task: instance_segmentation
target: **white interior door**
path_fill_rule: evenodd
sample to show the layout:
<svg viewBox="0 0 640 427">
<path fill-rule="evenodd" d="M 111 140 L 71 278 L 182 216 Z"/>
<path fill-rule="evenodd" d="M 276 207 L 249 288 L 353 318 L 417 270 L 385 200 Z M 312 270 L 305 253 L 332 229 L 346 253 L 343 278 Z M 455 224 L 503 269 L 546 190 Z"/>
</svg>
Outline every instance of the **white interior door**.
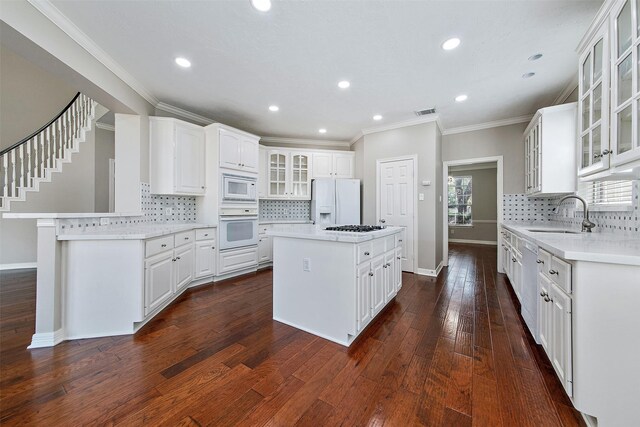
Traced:
<svg viewBox="0 0 640 427">
<path fill-rule="evenodd" d="M 414 272 L 414 226 L 415 202 L 414 159 L 401 160 L 380 162 L 378 168 L 379 195 L 378 193 L 379 207 L 378 218 L 385 221 L 386 226 L 403 227 L 402 238 L 402 271 Z"/>
</svg>

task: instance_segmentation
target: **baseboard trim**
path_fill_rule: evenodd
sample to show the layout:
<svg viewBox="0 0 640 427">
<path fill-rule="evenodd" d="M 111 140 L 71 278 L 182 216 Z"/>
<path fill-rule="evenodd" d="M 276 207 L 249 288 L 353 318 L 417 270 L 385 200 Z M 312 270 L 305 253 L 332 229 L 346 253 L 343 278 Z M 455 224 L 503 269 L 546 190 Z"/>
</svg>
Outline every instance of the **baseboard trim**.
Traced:
<svg viewBox="0 0 640 427">
<path fill-rule="evenodd" d="M 497 246 L 497 241 L 474 240 L 464 239 L 449 239 L 449 242 L 454 243 L 466 243 L 471 244 L 488 245 Z"/>
<path fill-rule="evenodd" d="M 437 277 L 441 271 L 443 267 L 444 266 L 442 261 L 441 261 L 435 270 L 419 268 L 418 267 L 417 274 L 420 275 L 433 277 Z"/>
<path fill-rule="evenodd" d="M 16 263 L 0 264 L 0 271 L 5 270 L 27 269 L 33 269 L 37 268 L 37 262 L 28 262 L 26 263 Z"/>
<path fill-rule="evenodd" d="M 66 339 L 64 329 L 60 328 L 54 332 L 48 333 L 37 333 L 33 334 L 32 339 L 31 345 L 26 348 L 30 349 L 52 347 L 58 344 Z"/>
<path fill-rule="evenodd" d="M 346 347 L 350 347 L 350 341 L 342 341 L 336 338 L 320 333 L 309 328 L 303 327 L 293 322 L 286 321 L 274 315 L 273 320 L 277 321 L 284 324 L 309 333 L 319 337 L 336 343 Z"/>
</svg>

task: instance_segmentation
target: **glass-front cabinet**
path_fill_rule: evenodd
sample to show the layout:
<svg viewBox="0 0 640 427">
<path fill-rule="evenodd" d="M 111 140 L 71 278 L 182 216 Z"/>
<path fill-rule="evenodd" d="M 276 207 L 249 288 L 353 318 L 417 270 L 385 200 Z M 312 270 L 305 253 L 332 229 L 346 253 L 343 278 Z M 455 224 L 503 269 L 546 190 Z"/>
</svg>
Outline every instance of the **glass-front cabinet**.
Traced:
<svg viewBox="0 0 640 427">
<path fill-rule="evenodd" d="M 609 48 L 609 29 L 607 21 L 593 37 L 591 42 L 580 57 L 579 78 L 578 127 L 578 161 L 579 175 L 581 176 L 604 170 L 609 167 L 611 152 L 609 144 L 609 97 L 607 96 L 610 78 L 608 62 Z"/>
<path fill-rule="evenodd" d="M 311 153 L 299 152 L 293 152 L 281 150 L 272 150 L 268 152 L 267 160 L 268 162 L 268 198 L 299 199 L 306 200 L 310 199 L 311 193 Z"/>
<path fill-rule="evenodd" d="M 640 85 L 639 81 L 640 75 L 640 0 L 627 0 L 618 2 L 612 11 L 611 16 L 612 33 L 611 66 L 612 82 L 611 86 L 612 114 L 611 122 L 612 149 L 613 153 L 612 164 L 618 165 L 640 158 L 640 144 L 639 140 L 640 128 Z"/>
<path fill-rule="evenodd" d="M 532 194 L 541 191 L 540 162 L 540 153 L 541 155 L 540 144 L 541 118 L 540 117 L 525 138 L 525 170 L 526 194 Z"/>
</svg>

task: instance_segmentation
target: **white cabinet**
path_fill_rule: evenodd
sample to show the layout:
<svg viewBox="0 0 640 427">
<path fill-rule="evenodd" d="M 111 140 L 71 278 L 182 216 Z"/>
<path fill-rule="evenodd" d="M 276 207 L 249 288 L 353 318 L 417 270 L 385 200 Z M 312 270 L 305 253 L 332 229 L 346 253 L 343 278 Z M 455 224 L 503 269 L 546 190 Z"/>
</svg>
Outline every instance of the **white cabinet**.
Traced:
<svg viewBox="0 0 640 427">
<path fill-rule="evenodd" d="M 258 198 L 263 199 L 267 197 L 268 193 L 268 183 L 267 160 L 267 150 L 263 146 L 259 146 L 259 172 L 257 185 L 258 187 Z"/>
<path fill-rule="evenodd" d="M 541 344 L 548 356 L 556 373 L 567 393 L 571 397 L 573 392 L 572 351 L 572 296 L 565 291 L 572 289 L 571 286 L 567 286 L 566 280 L 571 280 L 571 265 L 543 250 L 539 250 L 539 260 L 544 262 L 539 263 L 538 281 L 541 300 L 539 306 L 539 336 Z M 560 274 L 553 266 L 563 265 Z M 560 278 L 562 274 L 566 279 Z"/>
<path fill-rule="evenodd" d="M 255 268 L 258 263 L 258 250 L 257 246 L 250 246 L 237 249 L 233 249 L 219 252 L 218 263 L 219 268 L 218 273 L 220 275 L 229 273 L 244 269 Z"/>
<path fill-rule="evenodd" d="M 391 249 L 390 251 L 386 252 L 384 258 L 385 280 L 385 301 L 387 302 L 391 300 L 397 293 L 396 275 L 395 272 L 396 268 L 395 255 L 395 249 Z"/>
<path fill-rule="evenodd" d="M 537 111 L 524 133 L 525 153 L 525 173 L 526 195 L 573 193 L 576 189 L 575 147 L 577 103 L 570 103 L 541 109 Z"/>
<path fill-rule="evenodd" d="M 385 305 L 385 280 L 386 278 L 384 265 L 384 255 L 379 255 L 371 261 L 371 272 L 373 273 L 371 277 L 371 287 L 372 309 L 372 317 L 375 317 L 382 309 Z"/>
<path fill-rule="evenodd" d="M 580 57 L 579 70 L 578 137 L 578 175 L 582 176 L 601 171 L 609 168 L 611 153 L 609 143 L 609 98 L 608 94 L 610 85 L 609 52 L 609 29 L 608 22 L 604 22 L 595 34 Z"/>
<path fill-rule="evenodd" d="M 394 265 L 395 283 L 396 293 L 399 292 L 402 286 L 402 246 L 396 247 L 394 257 L 394 261 L 395 267 Z"/>
<path fill-rule="evenodd" d="M 259 235 L 258 248 L 258 263 L 261 264 L 272 263 L 272 241 L 271 237 L 264 234 Z"/>
<path fill-rule="evenodd" d="M 353 178 L 355 171 L 355 160 L 354 153 L 348 152 L 341 153 L 339 152 L 313 152 L 313 178 Z"/>
<path fill-rule="evenodd" d="M 223 168 L 236 170 L 253 173 L 258 173 L 259 165 L 259 157 L 258 138 L 254 136 L 226 128 L 219 128 L 219 166 Z"/>
<path fill-rule="evenodd" d="M 215 240 L 208 240 L 206 241 L 202 241 L 196 242 L 195 249 L 195 267 L 194 274 L 195 278 L 211 276 L 215 275 L 215 262 L 216 258 L 215 251 Z"/>
<path fill-rule="evenodd" d="M 366 327 L 372 318 L 371 287 L 373 272 L 371 271 L 371 267 L 369 263 L 362 263 L 357 269 L 356 294 L 357 292 L 357 330 L 360 331 Z"/>
<path fill-rule="evenodd" d="M 311 154 L 307 152 L 292 151 L 279 149 L 280 150 L 268 150 L 267 155 L 267 193 L 269 198 L 307 200 L 311 198 Z"/>
<path fill-rule="evenodd" d="M 168 194 L 201 195 L 205 193 L 205 133 L 203 128 L 198 126 L 175 119 L 168 118 L 150 117 L 150 185 L 152 194 Z"/>
<path fill-rule="evenodd" d="M 188 244 L 175 249 L 175 287 L 174 292 L 179 292 L 188 285 L 189 285 L 193 278 L 194 266 L 194 249 L 192 244 Z"/>
<path fill-rule="evenodd" d="M 612 30 L 611 45 L 611 133 L 612 161 L 613 165 L 619 165 L 640 159 L 640 27 L 638 23 L 640 19 L 640 5 L 637 0 L 619 0 L 612 10 L 610 26 Z"/>
<path fill-rule="evenodd" d="M 173 251 L 167 251 L 146 260 L 145 263 L 144 315 L 146 316 L 160 306 L 173 295 L 173 263 L 174 265 Z"/>
</svg>

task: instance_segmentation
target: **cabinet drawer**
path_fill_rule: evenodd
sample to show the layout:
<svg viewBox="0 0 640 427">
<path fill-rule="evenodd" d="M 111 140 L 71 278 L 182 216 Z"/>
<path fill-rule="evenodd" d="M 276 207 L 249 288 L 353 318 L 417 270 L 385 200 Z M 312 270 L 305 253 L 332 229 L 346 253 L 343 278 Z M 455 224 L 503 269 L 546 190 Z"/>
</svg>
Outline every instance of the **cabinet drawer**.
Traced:
<svg viewBox="0 0 640 427">
<path fill-rule="evenodd" d="M 172 249 L 174 246 L 174 242 L 173 235 L 169 235 L 145 241 L 145 257 L 148 258 L 164 251 Z"/>
<path fill-rule="evenodd" d="M 196 229 L 195 232 L 195 238 L 197 241 L 206 240 L 210 240 L 215 239 L 216 234 L 215 232 L 215 228 L 207 228 L 205 229 Z"/>
<path fill-rule="evenodd" d="M 195 235 L 194 230 L 190 230 L 190 231 L 181 232 L 174 235 L 175 241 L 175 247 L 178 247 L 185 244 L 192 243 L 195 239 Z"/>
<path fill-rule="evenodd" d="M 266 232 L 270 227 L 269 225 L 259 225 L 258 228 L 258 233 L 261 234 L 265 234 Z"/>
<path fill-rule="evenodd" d="M 249 248 L 244 248 L 235 250 L 231 250 L 219 253 L 219 274 L 223 274 L 235 271 L 253 267 L 253 268 L 257 267 L 258 261 L 258 247 L 251 247 Z"/>
<path fill-rule="evenodd" d="M 371 246 L 371 242 L 366 242 L 356 246 L 356 264 L 358 265 L 364 262 L 370 261 L 372 257 L 371 254 L 372 250 Z"/>
<path fill-rule="evenodd" d="M 395 235 L 394 236 L 390 236 L 386 237 L 383 239 L 385 244 L 385 252 L 391 250 L 395 248 L 396 244 L 396 240 Z"/>
<path fill-rule="evenodd" d="M 567 293 L 572 293 L 571 278 L 571 265 L 568 263 L 554 256 L 551 260 L 551 265 L 548 272 L 551 279 L 556 284 Z"/>
<path fill-rule="evenodd" d="M 539 272 L 543 274 L 546 277 L 553 280 L 554 278 L 549 275 L 549 271 L 551 267 L 551 261 L 552 255 L 545 251 L 540 249 L 538 252 L 538 260 L 537 258 L 538 264 Z"/>
<path fill-rule="evenodd" d="M 399 247 L 403 246 L 403 237 L 402 237 L 404 233 L 399 233 L 394 236 L 394 244 L 396 248 Z"/>
<path fill-rule="evenodd" d="M 384 254 L 386 250 L 385 244 L 387 239 L 383 238 L 379 238 L 372 241 L 371 242 L 371 256 L 373 257 Z"/>
</svg>

